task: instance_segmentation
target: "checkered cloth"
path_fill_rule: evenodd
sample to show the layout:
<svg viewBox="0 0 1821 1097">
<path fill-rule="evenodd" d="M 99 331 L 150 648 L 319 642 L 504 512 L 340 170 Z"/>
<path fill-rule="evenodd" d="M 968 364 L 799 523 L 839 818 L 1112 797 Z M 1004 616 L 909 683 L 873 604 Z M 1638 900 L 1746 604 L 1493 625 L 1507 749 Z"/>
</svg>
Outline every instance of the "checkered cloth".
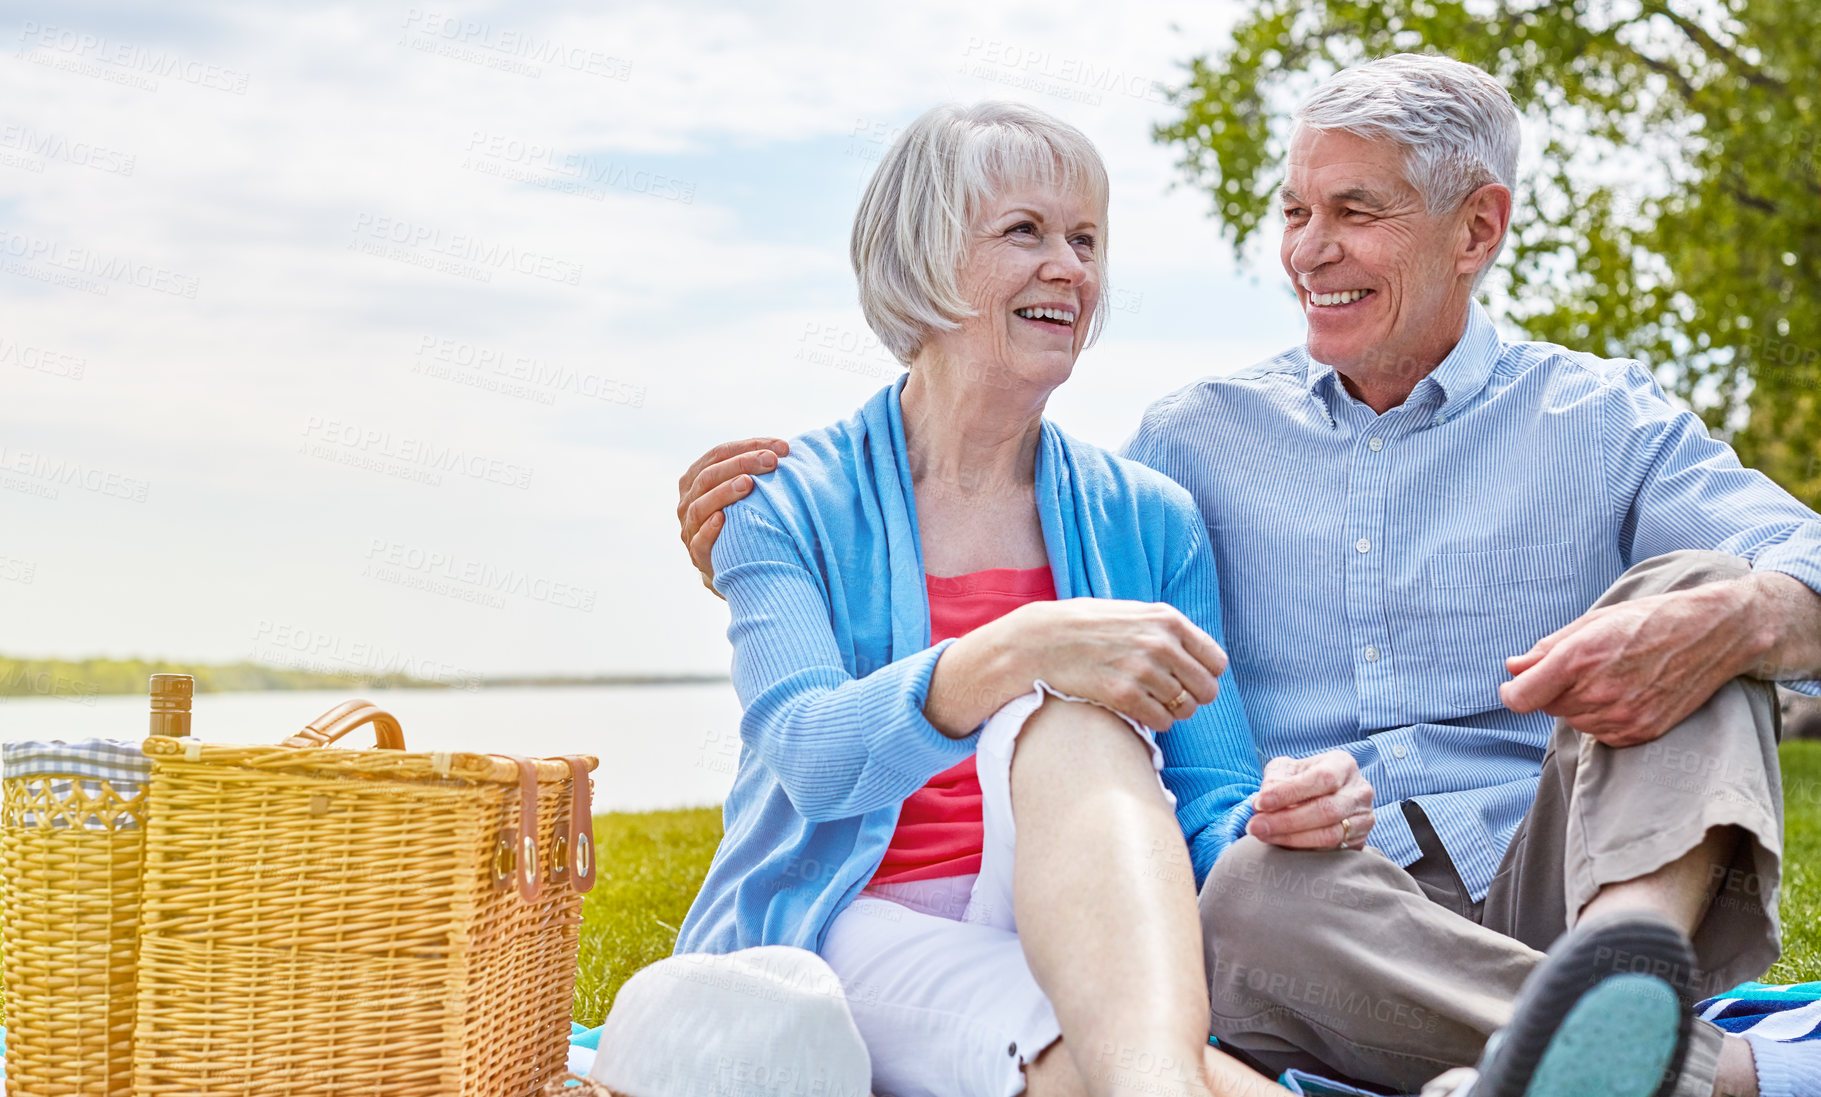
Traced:
<svg viewBox="0 0 1821 1097">
<path fill-rule="evenodd" d="M 25 779 L 29 785 L 36 785 L 34 778 L 48 782 L 51 799 L 70 800 L 75 785 L 80 784 L 83 793 L 90 798 L 101 795 L 101 782 L 106 782 L 116 795 L 124 799 L 138 794 L 150 780 L 151 762 L 143 754 L 139 742 L 98 738 L 72 741 L 28 741 L 0 744 L 0 779 Z M 80 822 L 87 829 L 108 830 L 108 823 L 92 814 Z M 26 827 L 39 826 L 36 812 L 26 811 L 20 820 Z M 69 818 L 52 816 L 50 827 L 70 827 Z M 117 824 L 123 829 L 132 829 L 138 823 L 129 815 Z"/>
<path fill-rule="evenodd" d="M 121 784 L 139 785 L 149 779 L 152 763 L 144 756 L 139 741 L 93 738 L 73 741 L 25 741 L 0 744 L 0 778 L 34 776 L 81 777 Z"/>
</svg>

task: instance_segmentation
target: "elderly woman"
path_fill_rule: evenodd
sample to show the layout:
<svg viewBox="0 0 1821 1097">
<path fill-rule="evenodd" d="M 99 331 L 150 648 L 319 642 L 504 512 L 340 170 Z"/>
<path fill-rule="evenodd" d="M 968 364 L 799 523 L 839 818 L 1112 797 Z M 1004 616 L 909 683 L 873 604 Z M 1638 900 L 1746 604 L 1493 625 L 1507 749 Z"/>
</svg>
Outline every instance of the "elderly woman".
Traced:
<svg viewBox="0 0 1821 1097">
<path fill-rule="evenodd" d="M 880 165 L 857 214 L 851 249 L 867 321 L 910 370 L 849 419 L 795 441 L 791 459 L 714 522 L 716 587 L 729 603 L 744 752 L 725 812 L 726 835 L 679 936 L 678 952 L 718 952 L 781 943 L 817 951 L 841 978 L 882 1093 L 950 1097 L 1104 1094 L 1133 1084 L 1160 1094 L 1276 1090 L 1211 1047 L 1195 886 L 1221 851 L 1245 832 L 1260 779 L 1255 748 L 1219 646 L 1219 595 L 1204 529 L 1189 495 L 1159 474 L 1067 437 L 1041 415 L 1103 318 L 1108 176 L 1081 133 L 1031 108 L 991 104 L 932 109 L 904 132 Z M 1346 836 L 1357 845 L 1371 826 L 1370 791 L 1354 772 L 1341 794 L 1354 809 Z"/>
</svg>

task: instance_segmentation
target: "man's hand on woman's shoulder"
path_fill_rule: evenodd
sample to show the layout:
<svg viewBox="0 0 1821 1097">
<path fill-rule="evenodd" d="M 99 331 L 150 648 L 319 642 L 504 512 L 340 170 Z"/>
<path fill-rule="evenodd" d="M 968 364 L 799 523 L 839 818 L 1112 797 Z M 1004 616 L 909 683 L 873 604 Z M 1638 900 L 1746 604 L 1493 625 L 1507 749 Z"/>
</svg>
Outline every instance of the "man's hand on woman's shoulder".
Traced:
<svg viewBox="0 0 1821 1097">
<path fill-rule="evenodd" d="M 789 454 L 789 444 L 780 438 L 756 437 L 717 445 L 696 459 L 679 480 L 678 516 L 682 540 L 706 587 L 713 591 L 712 549 L 723 522 L 721 510 L 752 491 L 752 476 L 775 470 L 777 460 Z"/>
</svg>

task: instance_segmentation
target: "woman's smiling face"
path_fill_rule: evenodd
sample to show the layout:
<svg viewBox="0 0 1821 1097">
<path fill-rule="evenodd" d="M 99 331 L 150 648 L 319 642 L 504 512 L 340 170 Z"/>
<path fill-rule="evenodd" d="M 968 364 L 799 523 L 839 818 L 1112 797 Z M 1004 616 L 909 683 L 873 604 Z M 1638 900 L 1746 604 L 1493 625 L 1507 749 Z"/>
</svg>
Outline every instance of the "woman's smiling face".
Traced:
<svg viewBox="0 0 1821 1097">
<path fill-rule="evenodd" d="M 1026 382 L 1050 389 L 1067 379 L 1086 340 L 1100 299 L 1102 274 L 1097 253 L 1105 219 L 1105 208 L 1080 190 L 1024 184 L 992 194 L 973 218 L 969 249 L 958 275 L 958 290 L 975 312 L 953 330 L 939 333 L 929 341 L 929 349 L 968 368 L 974 381 L 1003 384 Z"/>
</svg>

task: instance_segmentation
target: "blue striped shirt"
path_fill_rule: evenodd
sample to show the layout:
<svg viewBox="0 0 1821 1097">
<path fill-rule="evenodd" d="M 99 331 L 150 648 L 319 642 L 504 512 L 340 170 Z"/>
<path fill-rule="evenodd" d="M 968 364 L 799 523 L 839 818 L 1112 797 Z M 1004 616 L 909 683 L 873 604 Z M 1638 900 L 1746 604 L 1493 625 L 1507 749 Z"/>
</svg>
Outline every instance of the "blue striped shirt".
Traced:
<svg viewBox="0 0 1821 1097">
<path fill-rule="evenodd" d="M 1353 753 L 1378 796 L 1371 843 L 1405 866 L 1421 855 L 1399 803 L 1413 798 L 1427 814 L 1475 901 L 1484 897 L 1513 834 L 1533 801 L 1553 719 L 1543 714 L 1517 715 L 1501 705 L 1496 688 L 1509 678 L 1502 662 L 1579 616 L 1632 564 L 1676 549 L 1716 549 L 1821 588 L 1821 519 L 1708 435 L 1699 418 L 1670 404 L 1645 367 L 1540 343 L 1504 341 L 1476 303 L 1459 344 L 1398 406 L 1381 415 L 1349 395 L 1334 372 L 1297 348 L 1232 376 L 1200 380 L 1152 404 L 1125 452 L 1189 488 L 1209 529 L 1217 561 L 1228 652 L 1249 720 L 1265 754 L 1302 756 L 1337 748 Z"/>
</svg>

